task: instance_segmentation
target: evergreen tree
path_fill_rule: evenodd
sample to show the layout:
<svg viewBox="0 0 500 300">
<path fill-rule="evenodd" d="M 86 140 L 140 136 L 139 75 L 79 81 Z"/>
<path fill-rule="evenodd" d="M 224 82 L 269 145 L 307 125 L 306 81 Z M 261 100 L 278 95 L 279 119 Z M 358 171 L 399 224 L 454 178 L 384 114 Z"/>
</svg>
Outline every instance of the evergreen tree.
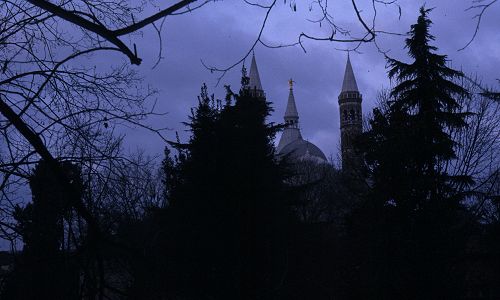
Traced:
<svg viewBox="0 0 500 300">
<path fill-rule="evenodd" d="M 187 124 L 191 132 L 189 143 L 171 143 L 180 152 L 175 160 L 165 159 L 164 170 L 169 173 L 169 207 L 165 210 L 163 227 L 168 231 L 163 236 L 166 259 L 167 285 L 165 289 L 168 295 L 190 299 L 263 299 L 276 297 L 285 272 L 286 252 L 284 248 L 286 240 L 287 209 L 283 173 L 275 158 L 273 140 L 277 127 L 265 122 L 272 109 L 263 97 L 256 97 L 246 88 L 244 75 L 242 89 L 235 95 L 228 87 L 225 104 L 208 95 L 206 86 L 203 86 L 198 105 Z"/>
<path fill-rule="evenodd" d="M 415 205 L 421 207 L 427 205 L 421 201 L 435 201 L 448 198 L 449 192 L 447 183 L 451 180 L 462 180 L 468 182 L 471 178 L 452 178 L 441 171 L 440 167 L 449 160 L 455 158 L 455 143 L 447 133 L 447 129 L 464 127 L 467 114 L 456 112 L 459 108 L 458 98 L 467 96 L 467 91 L 451 80 L 464 77 L 463 73 L 452 69 L 447 66 L 446 55 L 440 55 L 433 52 L 438 49 L 429 43 L 435 38 L 428 32 L 432 23 L 427 14 L 432 10 L 422 7 L 416 24 L 412 25 L 409 33 L 410 37 L 405 41 L 409 56 L 414 60 L 410 65 L 393 59 L 387 59 L 390 67 L 389 77 L 396 80 L 397 84 L 390 94 L 395 99 L 391 104 L 389 118 L 392 127 L 400 126 L 406 136 L 399 136 L 396 141 L 402 140 L 406 147 L 400 149 L 411 152 L 410 162 L 413 180 L 413 192 L 408 197 L 416 201 Z M 396 201 L 401 200 L 395 197 Z"/>
<path fill-rule="evenodd" d="M 396 80 L 397 84 L 392 91 L 388 110 L 384 113 L 376 108 L 371 124 L 371 130 L 366 134 L 361 142 L 367 164 L 373 173 L 374 185 L 384 197 L 383 201 L 392 201 L 411 210 L 422 208 L 428 205 L 435 205 L 440 201 L 449 200 L 447 204 L 454 205 L 458 203 L 457 198 L 450 200 L 454 196 L 449 183 L 459 180 L 470 184 L 469 176 L 451 177 L 442 170 L 442 166 L 448 161 L 455 158 L 454 148 L 456 144 L 448 133 L 448 129 L 465 127 L 467 113 L 458 113 L 459 105 L 456 99 L 469 95 L 466 90 L 451 80 L 463 77 L 462 73 L 446 66 L 446 56 L 434 53 L 437 48 L 429 44 L 434 38 L 429 32 L 431 21 L 427 15 L 430 10 L 422 7 L 416 24 L 411 26 L 410 37 L 405 41 L 409 56 L 415 60 L 409 64 L 389 58 L 389 76 Z"/>
<path fill-rule="evenodd" d="M 391 93 L 387 110 L 375 109 L 373 118 L 370 122 L 370 130 L 360 138 L 358 146 L 364 155 L 372 190 L 364 206 L 354 213 L 351 222 L 351 236 L 357 263 L 361 263 L 358 276 L 362 276 L 363 290 L 385 299 L 450 299 L 460 296 L 463 278 L 456 265 L 459 256 L 465 249 L 468 219 L 460 203 L 461 197 L 452 188 L 452 182 L 459 180 L 467 184 L 470 180 L 469 176 L 453 177 L 444 172 L 442 166 L 455 157 L 455 143 L 447 133 L 449 129 L 465 127 L 467 114 L 457 113 L 459 105 L 456 99 L 467 95 L 467 91 L 451 81 L 464 75 L 446 66 L 446 56 L 434 53 L 438 49 L 429 43 L 435 38 L 429 32 L 431 21 L 428 17 L 429 10 L 422 7 L 416 24 L 412 25 L 405 45 L 413 62 L 405 63 L 389 58 L 389 76 L 397 82 Z"/>
</svg>

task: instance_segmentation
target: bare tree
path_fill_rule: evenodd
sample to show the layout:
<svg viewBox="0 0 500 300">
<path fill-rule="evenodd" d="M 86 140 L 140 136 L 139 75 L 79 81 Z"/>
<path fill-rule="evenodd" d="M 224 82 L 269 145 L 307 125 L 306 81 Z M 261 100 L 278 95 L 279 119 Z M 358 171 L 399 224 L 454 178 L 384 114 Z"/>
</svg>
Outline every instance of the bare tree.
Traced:
<svg viewBox="0 0 500 300">
<path fill-rule="evenodd" d="M 465 97 L 460 99 L 460 111 L 466 113 L 470 114 L 467 121 L 468 126 L 459 130 L 450 129 L 449 132 L 456 144 L 455 150 L 458 157 L 442 166 L 450 175 L 457 176 L 471 176 L 474 182 L 471 186 L 466 185 L 462 183 L 455 187 L 457 192 L 466 194 L 475 213 L 479 216 L 490 213 L 484 210 L 498 193 L 500 166 L 500 106 L 499 102 L 484 95 L 483 91 L 485 90 L 476 80 L 466 79 L 460 83 L 470 91 L 470 97 Z"/>
<path fill-rule="evenodd" d="M 118 47 L 103 46 L 102 40 L 85 30 L 65 29 L 56 14 L 26 1 L 3 1 L 0 5 L 2 13 L 0 25 L 0 40 L 2 72 L 0 79 L 0 139 L 2 148 L 0 162 L 1 207 L 5 230 L 9 228 L 8 219 L 13 207 L 22 199 L 14 199 L 14 193 L 30 174 L 30 168 L 42 158 L 56 170 L 63 186 L 70 188 L 56 158 L 73 160 L 71 145 L 84 144 L 94 149 L 99 155 L 92 160 L 111 159 L 113 152 L 106 147 L 110 137 L 99 133 L 105 131 L 112 133 L 117 124 L 124 123 L 142 126 L 141 120 L 153 113 L 154 103 L 147 103 L 154 91 L 140 88 L 142 79 L 124 65 L 111 66 L 102 70 L 96 66 L 86 66 L 90 55 L 99 51 L 123 51 Z M 116 17 L 111 22 L 120 22 L 120 16 L 131 11 L 121 3 L 103 2 L 88 3 L 95 18 L 100 17 L 100 13 Z M 84 203 L 75 198 L 73 205 L 97 233 L 98 226 Z M 86 4 L 82 3 L 65 3 L 73 6 L 73 14 L 81 14 L 77 8 Z M 46 1 L 40 1 L 39 5 L 56 6 Z M 79 156 L 80 161 L 92 158 Z"/>
</svg>

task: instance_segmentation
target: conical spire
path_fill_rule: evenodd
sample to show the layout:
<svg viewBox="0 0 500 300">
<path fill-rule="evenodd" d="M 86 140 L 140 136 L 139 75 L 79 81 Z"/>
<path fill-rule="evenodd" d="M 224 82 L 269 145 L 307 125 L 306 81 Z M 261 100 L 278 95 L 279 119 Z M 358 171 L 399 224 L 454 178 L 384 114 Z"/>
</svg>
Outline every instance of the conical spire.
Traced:
<svg viewBox="0 0 500 300">
<path fill-rule="evenodd" d="M 288 101 L 284 117 L 285 121 L 292 118 L 298 120 L 299 116 L 298 117 L 298 112 L 296 106 L 295 100 L 293 92 L 293 81 L 291 78 L 289 81 L 289 88 L 290 86 L 289 92 Z"/>
<path fill-rule="evenodd" d="M 251 90 L 263 91 L 257 66 L 257 65 L 254 53 L 252 56 L 252 60 L 249 75 L 249 85 L 248 85 Z"/>
<path fill-rule="evenodd" d="M 347 62 L 343 81 L 342 88 L 342 92 L 358 92 L 358 88 L 350 60 L 349 53 L 348 55 Z"/>
<path fill-rule="evenodd" d="M 285 129 L 284 129 L 277 148 L 277 152 L 280 153 L 283 148 L 287 145 L 297 140 L 302 140 L 302 137 L 299 126 L 299 117 L 295 102 L 293 91 L 293 81 L 291 78 L 289 81 L 289 94 L 288 101 L 284 117 L 285 123 Z"/>
</svg>

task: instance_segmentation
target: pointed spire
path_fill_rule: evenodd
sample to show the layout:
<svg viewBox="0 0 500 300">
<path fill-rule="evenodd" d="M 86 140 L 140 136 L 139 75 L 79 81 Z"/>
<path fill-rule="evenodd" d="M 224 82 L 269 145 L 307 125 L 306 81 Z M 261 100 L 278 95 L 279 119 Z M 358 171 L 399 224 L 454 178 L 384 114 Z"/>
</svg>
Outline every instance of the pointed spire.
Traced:
<svg viewBox="0 0 500 300">
<path fill-rule="evenodd" d="M 350 60 L 350 57 L 348 52 L 347 64 L 346 65 L 344 77 L 342 87 L 342 92 L 359 92 L 354 74 Z"/>
<path fill-rule="evenodd" d="M 302 137 L 299 126 L 299 117 L 297 109 L 293 92 L 293 81 L 291 78 L 289 81 L 289 93 L 287 105 L 284 117 L 285 123 L 285 129 L 284 129 L 277 148 L 277 152 L 280 153 L 283 148 L 287 145 L 293 142 L 298 140 L 302 140 Z"/>
<path fill-rule="evenodd" d="M 257 66 L 254 53 L 252 55 L 252 60 L 249 75 L 249 85 L 248 85 L 251 90 L 263 91 Z"/>
<path fill-rule="evenodd" d="M 287 121 L 287 119 L 298 119 L 299 118 L 294 96 L 293 91 L 293 82 L 294 82 L 291 78 L 289 81 L 289 88 L 290 86 L 287 105 L 284 117 L 285 121 Z"/>
</svg>

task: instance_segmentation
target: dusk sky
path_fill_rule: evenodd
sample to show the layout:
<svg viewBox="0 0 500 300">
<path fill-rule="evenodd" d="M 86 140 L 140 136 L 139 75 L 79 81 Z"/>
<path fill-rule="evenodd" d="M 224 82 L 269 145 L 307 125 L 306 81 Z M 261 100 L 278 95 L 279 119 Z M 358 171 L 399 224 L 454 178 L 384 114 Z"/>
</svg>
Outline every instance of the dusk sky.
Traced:
<svg viewBox="0 0 500 300">
<path fill-rule="evenodd" d="M 158 90 L 158 112 L 169 112 L 166 116 L 149 119 L 147 123 L 157 127 L 167 127 L 172 129 L 164 134 L 173 140 L 177 130 L 183 140 L 187 140 L 186 127 L 180 123 L 186 121 L 192 107 L 196 106 L 201 84 L 206 82 L 210 92 L 220 99 L 224 97 L 224 84 L 230 85 L 236 92 L 240 87 L 241 65 L 236 66 L 224 76 L 216 87 L 220 73 L 208 71 L 201 63 L 220 68 L 224 68 L 236 62 L 248 52 L 257 36 L 265 16 L 266 9 L 248 5 L 241 1 L 217 1 L 187 14 L 167 18 L 163 26 L 162 35 L 163 59 L 154 69 L 160 45 L 157 34 L 150 28 L 144 30 L 142 36 L 134 36 L 130 39 L 138 45 L 138 51 L 143 60 L 142 66 L 134 67 L 145 79 L 144 84 Z M 258 44 L 254 50 L 263 87 L 275 110 L 269 121 L 281 123 L 288 95 L 288 78 L 296 81 L 294 91 L 300 118 L 303 137 L 319 146 L 326 156 L 335 158 L 338 152 L 339 130 L 337 97 L 342 83 L 347 53 L 339 50 L 352 49 L 355 44 L 305 40 L 306 53 L 298 46 L 275 49 L 270 49 Z M 416 21 L 419 7 L 425 3 L 427 8 L 436 7 L 430 14 L 433 24 L 431 31 L 436 38 L 434 44 L 439 48 L 438 53 L 447 55 L 453 68 L 460 69 L 468 75 L 477 76 L 489 86 L 498 86 L 500 59 L 500 40 L 499 27 L 500 5 L 493 5 L 485 13 L 478 33 L 475 39 L 465 50 L 459 51 L 473 36 L 476 19 L 472 19 L 478 11 L 466 11 L 472 0 L 435 0 L 431 1 L 399 1 L 401 8 L 401 18 L 396 5 L 379 5 L 377 11 L 376 30 L 405 34 Z M 292 11 L 289 0 L 279 2 L 270 14 L 261 39 L 272 45 L 295 43 L 301 31 L 316 36 L 329 35 L 328 26 L 310 23 L 307 19 L 315 19 L 319 14 L 316 6 L 310 12 L 308 3 L 296 2 L 297 12 Z M 369 113 L 373 107 L 377 92 L 391 84 L 386 74 L 384 55 L 371 43 L 362 45 L 350 54 L 359 89 L 363 96 L 363 114 Z M 128 151 L 143 149 L 150 155 L 162 155 L 164 143 L 159 137 L 147 131 L 135 128 L 126 130 L 125 146 Z M 339 25 L 352 31 L 354 35 L 362 31 L 349 1 L 336 1 L 331 3 L 330 11 Z M 377 45 L 391 57 L 409 62 L 404 49 L 404 36 L 380 34 L 377 38 Z M 362 14 L 370 23 L 374 14 L 369 0 L 370 6 L 362 7 Z M 125 60 L 122 55 L 110 58 L 106 57 L 103 62 L 108 64 Z M 250 56 L 245 65 L 250 66 Z"/>
<path fill-rule="evenodd" d="M 0 252 L 0 299 L 143 299 L 451 299 L 500 299 L 500 259 L 500 112 L 500 0 L 9 0 L 0 2 Z M 247 102 L 227 110 L 227 86 L 236 96 L 240 91 L 244 66 L 249 77 L 256 60 L 260 83 L 252 79 L 246 87 L 257 87 Z M 274 152 L 257 101 L 263 90 L 271 107 L 268 124 L 286 124 L 273 142 L 278 149 Z M 213 110 L 193 121 L 202 90 L 218 100 Z M 380 95 L 388 96 L 395 86 L 389 112 Z M 291 79 L 294 96 L 287 108 Z M 339 113 L 339 93 L 342 107 L 342 132 Z M 387 77 L 391 65 L 396 79 Z M 382 114 L 372 112 L 381 103 Z M 190 141 L 190 127 L 197 135 Z M 407 40 L 413 57 L 408 57 Z"/>
</svg>

